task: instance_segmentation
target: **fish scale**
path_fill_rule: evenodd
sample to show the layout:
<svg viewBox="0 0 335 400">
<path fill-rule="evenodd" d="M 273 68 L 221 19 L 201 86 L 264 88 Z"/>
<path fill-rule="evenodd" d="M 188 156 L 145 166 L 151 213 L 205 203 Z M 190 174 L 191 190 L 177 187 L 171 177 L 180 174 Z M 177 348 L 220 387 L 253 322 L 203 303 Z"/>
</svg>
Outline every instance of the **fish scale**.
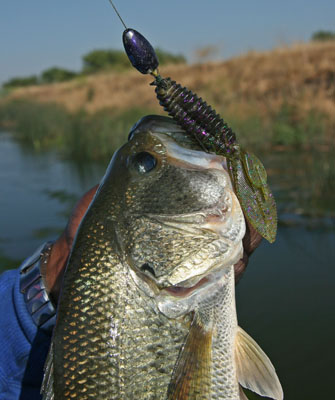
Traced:
<svg viewBox="0 0 335 400">
<path fill-rule="evenodd" d="M 70 294 L 74 301 L 67 306 L 66 315 L 60 328 L 64 327 L 64 334 L 60 341 L 55 342 L 55 368 L 59 362 L 65 369 L 63 377 L 59 382 L 59 390 L 54 393 L 64 399 L 72 398 L 86 399 L 106 395 L 109 399 L 132 398 L 138 393 L 148 392 L 145 399 L 158 399 L 160 395 L 166 391 L 178 353 L 187 333 L 187 323 L 172 326 L 164 316 L 146 308 L 146 304 L 143 298 L 139 295 L 128 273 L 120 264 L 116 264 L 116 269 L 100 269 L 102 278 L 95 283 L 93 293 L 85 286 L 82 290 L 74 288 L 81 282 L 81 271 L 85 274 L 88 268 L 96 269 L 93 265 L 80 265 L 77 272 L 79 276 L 70 287 Z M 102 302 L 99 298 L 100 289 L 111 284 L 118 296 L 103 296 Z M 80 296 L 89 296 L 97 301 L 93 307 L 81 307 Z M 77 378 L 90 370 L 90 380 Z M 158 350 L 163 348 L 169 357 L 161 358 Z M 77 319 L 87 321 L 87 323 L 76 323 Z M 101 392 L 101 386 L 106 386 L 106 391 Z M 81 341 L 81 331 L 86 333 Z M 110 310 L 114 310 L 112 317 Z"/>
<path fill-rule="evenodd" d="M 83 400 L 92 398 L 101 399 L 126 399 L 141 393 L 142 399 L 157 399 L 166 392 L 172 371 L 179 352 L 188 330 L 187 320 L 176 324 L 171 324 L 166 317 L 147 308 L 147 303 L 143 298 L 129 275 L 128 270 L 113 253 L 110 237 L 106 241 L 104 221 L 97 220 L 98 204 L 89 211 L 84 224 L 83 231 L 87 226 L 88 233 L 78 235 L 77 244 L 70 261 L 72 268 L 67 271 L 67 278 L 64 283 L 62 300 L 58 312 L 65 315 L 58 325 L 58 329 L 63 332 L 61 336 L 56 336 L 54 344 L 54 368 L 62 372 L 57 378 L 55 396 L 63 399 L 78 398 Z M 168 356 L 161 357 L 159 350 L 164 349 Z"/>
<path fill-rule="evenodd" d="M 226 280 L 225 291 L 219 292 L 217 302 L 213 311 L 213 318 L 215 325 L 213 337 L 212 358 L 213 365 L 212 387 L 216 389 L 212 392 L 212 400 L 218 400 L 223 398 L 227 400 L 235 400 L 239 398 L 239 390 L 234 357 L 234 345 L 237 329 L 237 323 L 235 302 L 234 277 L 234 269 L 231 267 L 227 270 L 225 278 Z"/>
</svg>

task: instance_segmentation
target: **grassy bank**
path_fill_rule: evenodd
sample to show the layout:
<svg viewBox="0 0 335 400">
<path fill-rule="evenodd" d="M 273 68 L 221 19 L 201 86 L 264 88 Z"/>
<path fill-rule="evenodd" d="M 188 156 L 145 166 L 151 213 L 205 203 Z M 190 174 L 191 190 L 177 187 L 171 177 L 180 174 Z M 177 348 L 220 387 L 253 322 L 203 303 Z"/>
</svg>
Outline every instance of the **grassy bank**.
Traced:
<svg viewBox="0 0 335 400">
<path fill-rule="evenodd" d="M 142 116 L 148 114 L 151 110 L 139 109 L 135 108 L 116 114 L 108 110 L 101 110 L 91 115 L 83 110 L 71 113 L 59 104 L 45 103 L 40 103 L 17 99 L 0 106 L 0 125 L 4 128 L 11 130 L 17 139 L 38 150 L 55 149 L 64 157 L 80 161 L 89 160 L 98 160 L 105 161 L 109 159 L 115 150 L 126 141 L 131 126 Z"/>
<path fill-rule="evenodd" d="M 162 66 L 162 76 L 169 76 L 195 92 L 215 108 L 235 131 L 240 142 L 254 152 L 272 148 L 299 149 L 329 151 L 334 148 L 335 106 L 334 100 L 335 86 L 335 42 L 302 44 L 287 48 L 281 48 L 266 52 L 251 52 L 224 62 L 189 65 Z M 0 125 L 13 128 L 17 137 L 38 149 L 55 148 L 66 156 L 87 159 L 106 159 L 125 140 L 130 127 L 141 116 L 150 113 L 163 113 L 150 83 L 152 78 L 131 70 L 123 73 L 112 72 L 80 77 L 68 82 L 39 86 L 33 86 L 3 92 L 0 97 Z"/>
<path fill-rule="evenodd" d="M 282 215 L 334 216 L 335 190 L 335 112 L 334 94 L 335 90 L 335 43 L 313 43 L 261 53 L 251 53 L 223 62 L 189 66 L 185 65 L 166 67 L 161 71 L 164 76 L 169 76 L 191 89 L 213 106 L 234 130 L 240 143 L 260 157 L 265 165 Z M 143 115 L 163 112 L 156 99 L 153 88 L 149 84 L 152 78 L 143 76 L 135 71 L 120 73 L 113 72 L 78 78 L 68 82 L 39 87 L 35 86 L 4 92 L 0 98 L 0 125 L 12 131 L 17 139 L 38 150 L 55 149 L 64 157 L 80 161 L 98 160 L 105 162 L 109 160 L 114 150 L 126 141 L 130 127 Z"/>
<path fill-rule="evenodd" d="M 211 62 L 204 64 L 162 66 L 161 71 L 162 76 L 168 76 L 202 96 L 210 104 L 221 111 L 226 118 L 231 112 L 243 114 L 254 114 L 254 109 L 263 117 L 278 112 L 284 102 L 294 105 L 301 114 L 309 112 L 312 108 L 326 114 L 335 122 L 334 107 L 335 77 L 335 41 L 324 43 L 297 44 L 291 47 L 284 47 L 265 52 L 250 52 L 226 61 Z M 71 112 L 83 109 L 91 113 L 106 109 L 122 111 L 136 107 L 159 110 L 153 87 L 148 84 L 153 80 L 151 76 L 143 76 L 133 69 L 122 72 L 104 72 L 91 76 L 80 76 L 71 81 L 40 86 L 33 86 L 7 91 L 6 99 L 24 99 L 61 104 Z"/>
<path fill-rule="evenodd" d="M 276 195 L 280 215 L 288 215 L 289 220 L 282 219 L 286 223 L 292 223 L 291 215 L 314 217 L 334 217 L 335 189 L 335 146 L 334 133 L 327 115 L 313 109 L 303 114 L 294 106 L 285 101 L 276 113 L 270 113 L 265 116 L 250 106 L 248 112 L 241 112 L 241 108 L 230 109 L 226 119 L 236 132 L 239 140 L 248 150 L 257 154 L 263 161 L 269 175 L 269 181 Z M 18 140 L 38 151 L 55 150 L 63 157 L 79 162 L 98 161 L 105 163 L 110 159 L 114 151 L 126 141 L 131 126 L 144 115 L 156 112 L 156 110 L 132 108 L 126 111 L 113 112 L 109 110 L 102 110 L 92 113 L 82 110 L 70 112 L 58 104 L 33 102 L 21 99 L 15 99 L 0 105 L 0 126 L 11 130 Z"/>
<path fill-rule="evenodd" d="M 34 102 L 22 99 L 15 99 L 0 105 L 0 125 L 13 131 L 17 139 L 33 147 L 37 150 L 55 149 L 64 156 L 80 160 L 104 160 L 109 159 L 114 150 L 126 141 L 128 133 L 131 127 L 140 117 L 157 111 L 144 108 L 133 108 L 117 112 L 109 110 L 100 110 L 94 113 L 90 113 L 84 110 L 70 112 L 58 104 Z M 282 107 L 275 114 L 270 114 L 265 117 L 255 109 L 253 113 L 249 111 L 244 113 L 239 109 L 231 109 L 226 118 L 228 122 L 236 132 L 240 142 L 254 152 L 261 151 L 278 146 L 294 149 L 322 147 L 328 148 L 331 136 L 329 130 L 327 117 L 316 110 L 311 110 L 303 116 L 299 115 L 299 110 L 287 103 L 283 103 Z"/>
</svg>

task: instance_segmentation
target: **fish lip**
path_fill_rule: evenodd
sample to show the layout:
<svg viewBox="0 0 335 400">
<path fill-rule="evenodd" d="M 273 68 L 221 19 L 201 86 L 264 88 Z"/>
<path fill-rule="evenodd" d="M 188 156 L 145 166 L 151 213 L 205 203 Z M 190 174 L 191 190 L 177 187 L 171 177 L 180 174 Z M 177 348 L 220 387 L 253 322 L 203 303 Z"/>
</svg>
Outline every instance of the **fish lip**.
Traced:
<svg viewBox="0 0 335 400">
<path fill-rule="evenodd" d="M 190 312 L 196 310 L 198 306 L 209 298 L 209 297 L 216 296 L 218 291 L 222 290 L 227 281 L 227 273 L 232 266 L 229 266 L 228 269 L 224 268 L 213 272 L 202 278 L 192 287 L 184 290 L 182 289 L 174 289 L 180 286 L 175 284 L 175 288 L 168 287 L 160 291 L 159 296 L 156 297 L 156 303 L 158 310 L 169 318 L 177 318 Z"/>
<path fill-rule="evenodd" d="M 205 284 L 209 282 L 210 280 L 208 276 L 206 276 L 201 279 L 194 285 L 190 287 L 186 287 L 177 285 L 170 286 L 163 289 L 162 290 L 167 292 L 168 294 L 173 296 L 174 297 L 186 297 L 190 295 L 197 289 L 201 287 Z"/>
<path fill-rule="evenodd" d="M 177 284 L 168 286 L 164 286 L 158 282 L 156 278 L 151 275 L 150 276 L 143 272 L 137 268 L 135 268 L 136 274 L 142 277 L 142 280 L 145 279 L 147 283 L 156 289 L 154 291 L 156 295 L 166 295 L 177 298 L 186 298 L 192 295 L 196 290 L 215 282 L 218 274 L 221 276 L 221 273 L 217 270 L 211 271 L 207 271 L 207 273 L 198 276 L 198 280 L 191 286 L 186 286 L 197 277 L 195 276 Z"/>
</svg>

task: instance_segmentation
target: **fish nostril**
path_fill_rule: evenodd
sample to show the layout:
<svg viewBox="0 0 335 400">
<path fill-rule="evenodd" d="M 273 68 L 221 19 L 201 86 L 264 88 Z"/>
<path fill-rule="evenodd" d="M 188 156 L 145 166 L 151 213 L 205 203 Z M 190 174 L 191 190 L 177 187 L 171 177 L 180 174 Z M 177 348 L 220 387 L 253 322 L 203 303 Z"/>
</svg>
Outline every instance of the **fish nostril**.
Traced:
<svg viewBox="0 0 335 400">
<path fill-rule="evenodd" d="M 141 269 L 144 273 L 146 271 L 150 273 L 152 276 L 156 277 L 154 269 L 149 265 L 151 264 L 145 263 L 141 266 L 140 270 Z"/>
</svg>

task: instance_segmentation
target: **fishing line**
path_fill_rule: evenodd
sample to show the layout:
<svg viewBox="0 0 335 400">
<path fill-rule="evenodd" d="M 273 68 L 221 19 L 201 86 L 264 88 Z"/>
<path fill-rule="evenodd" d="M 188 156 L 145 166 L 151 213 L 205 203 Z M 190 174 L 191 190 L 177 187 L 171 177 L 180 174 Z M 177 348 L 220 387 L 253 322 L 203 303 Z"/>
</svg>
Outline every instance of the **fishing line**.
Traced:
<svg viewBox="0 0 335 400">
<path fill-rule="evenodd" d="M 109 1 L 114 9 L 116 13 L 119 18 L 125 29 L 127 29 L 127 27 L 124 22 L 115 6 L 111 0 L 109 0 Z"/>
</svg>

